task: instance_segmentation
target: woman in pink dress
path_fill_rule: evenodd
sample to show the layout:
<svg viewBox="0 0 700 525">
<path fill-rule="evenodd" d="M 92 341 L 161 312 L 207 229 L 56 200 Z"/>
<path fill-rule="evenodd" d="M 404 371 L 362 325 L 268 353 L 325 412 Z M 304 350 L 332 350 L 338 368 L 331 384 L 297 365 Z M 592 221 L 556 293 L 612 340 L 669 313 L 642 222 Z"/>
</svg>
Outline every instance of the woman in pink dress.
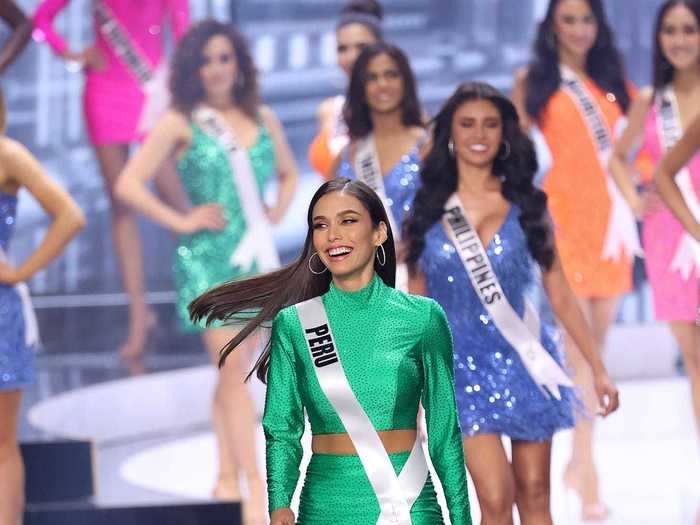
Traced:
<svg viewBox="0 0 700 525">
<path fill-rule="evenodd" d="M 113 199 L 113 185 L 126 163 L 130 144 L 140 140 L 147 129 L 149 121 L 159 116 L 157 110 L 147 102 L 154 101 L 164 102 L 155 89 L 164 70 L 163 50 L 165 26 L 169 23 L 176 40 L 187 30 L 189 23 L 188 0 L 93 0 L 92 16 L 96 42 L 82 51 L 73 51 L 53 27 L 54 18 L 68 5 L 69 0 L 42 0 L 34 16 L 35 34 L 38 39 L 46 41 L 56 53 L 67 60 L 80 62 L 85 72 L 84 109 L 89 137 L 94 146 L 98 162 L 112 202 L 112 236 L 123 279 L 123 284 L 129 299 L 129 335 L 119 353 L 125 358 L 134 358 L 141 355 L 149 331 L 155 324 L 155 317 L 146 304 L 144 294 L 142 252 L 135 215 L 124 206 Z M 159 190 L 167 200 L 185 206 L 175 171 L 169 168 L 156 181 Z M 157 94 L 149 99 L 145 93 Z"/>
<path fill-rule="evenodd" d="M 654 85 L 644 90 L 630 108 L 628 127 L 618 142 L 610 164 L 611 171 L 621 191 L 632 208 L 643 221 L 643 241 L 647 273 L 653 294 L 655 315 L 658 320 L 668 322 L 682 353 L 691 384 L 696 417 L 700 425 L 700 369 L 698 365 L 698 349 L 700 345 L 700 328 L 695 324 L 698 317 L 700 276 L 700 247 L 668 208 L 661 202 L 653 189 L 649 191 L 652 173 L 665 155 L 681 137 L 690 123 L 700 116 L 700 0 L 667 0 L 658 11 L 654 41 Z M 695 155 L 678 174 L 676 180 L 688 208 L 696 213 L 700 212 L 700 155 Z M 629 154 L 642 138 L 642 148 L 638 164 L 643 177 L 641 181 L 648 191 L 638 192 Z"/>
</svg>

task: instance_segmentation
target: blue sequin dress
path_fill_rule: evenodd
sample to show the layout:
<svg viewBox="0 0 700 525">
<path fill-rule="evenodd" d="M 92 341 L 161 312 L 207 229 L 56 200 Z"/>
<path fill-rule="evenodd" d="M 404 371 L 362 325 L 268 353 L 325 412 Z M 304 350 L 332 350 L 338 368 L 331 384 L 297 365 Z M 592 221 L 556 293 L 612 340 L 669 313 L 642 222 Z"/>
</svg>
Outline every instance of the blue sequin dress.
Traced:
<svg viewBox="0 0 700 525">
<path fill-rule="evenodd" d="M 411 152 L 402 156 L 399 162 L 384 176 L 385 192 L 395 220 L 397 225 L 400 225 L 406 215 L 411 210 L 413 199 L 420 183 L 419 170 L 419 149 L 423 141 L 421 140 Z M 341 162 L 336 173 L 337 178 L 345 177 L 354 180 L 358 180 L 348 156 L 348 149 L 346 148 Z M 393 236 L 398 237 L 395 231 Z"/>
<path fill-rule="evenodd" d="M 0 390 L 15 390 L 23 387 L 32 382 L 33 378 L 33 351 L 25 342 L 25 324 L 21 298 L 14 287 L 6 284 L 0 284 Z M 16 196 L 0 192 L 0 248 L 7 253 L 15 222 L 17 202 Z"/>
<path fill-rule="evenodd" d="M 571 389 L 562 388 L 562 401 L 545 398 L 526 370 L 518 354 L 497 329 L 473 288 L 457 252 L 444 230 L 441 221 L 430 228 L 425 236 L 426 244 L 419 263 L 426 278 L 428 292 L 445 310 L 454 338 L 455 379 L 456 393 L 461 427 L 465 435 L 472 436 L 483 433 L 503 434 L 518 440 L 541 441 L 550 439 L 556 430 L 574 426 L 573 405 L 576 397 Z M 529 253 L 525 235 L 519 223 L 520 209 L 513 204 L 504 222 L 486 249 L 494 270 L 510 303 L 519 315 L 523 316 L 526 296 L 534 304 L 541 303 L 541 276 L 537 265 Z M 560 337 L 547 304 L 540 304 L 541 344 L 561 365 Z"/>
</svg>

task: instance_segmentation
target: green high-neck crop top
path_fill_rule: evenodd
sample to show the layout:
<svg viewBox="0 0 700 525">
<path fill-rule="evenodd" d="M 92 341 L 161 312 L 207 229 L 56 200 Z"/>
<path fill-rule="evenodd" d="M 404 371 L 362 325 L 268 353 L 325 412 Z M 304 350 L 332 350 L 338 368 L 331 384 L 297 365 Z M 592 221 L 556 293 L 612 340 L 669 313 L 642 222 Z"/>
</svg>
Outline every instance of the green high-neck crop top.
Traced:
<svg viewBox="0 0 700 525">
<path fill-rule="evenodd" d="M 376 274 L 368 286 L 356 292 L 345 292 L 332 285 L 322 297 L 336 342 L 336 347 L 351 388 L 377 431 L 400 429 L 415 429 L 419 402 L 423 402 L 427 424 L 428 446 L 431 458 L 443 488 L 453 525 L 471 524 L 465 467 L 454 392 L 452 339 L 445 315 L 440 306 L 431 299 L 407 294 L 389 287 Z M 289 506 L 298 481 L 302 449 L 300 442 L 304 429 L 304 408 L 308 416 L 313 434 L 345 433 L 344 426 L 319 385 L 295 306 L 281 310 L 273 321 L 270 362 L 263 426 L 265 433 L 269 504 L 271 510 Z"/>
</svg>

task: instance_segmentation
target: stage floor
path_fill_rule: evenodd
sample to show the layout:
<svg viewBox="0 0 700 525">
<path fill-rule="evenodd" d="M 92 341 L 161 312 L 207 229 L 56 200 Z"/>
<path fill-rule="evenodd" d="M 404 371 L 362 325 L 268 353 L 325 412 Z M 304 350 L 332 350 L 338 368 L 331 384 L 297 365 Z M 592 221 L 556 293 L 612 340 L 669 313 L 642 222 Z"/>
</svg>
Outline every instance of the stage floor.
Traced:
<svg viewBox="0 0 700 525">
<path fill-rule="evenodd" d="M 209 401 L 215 373 L 200 353 L 184 355 L 150 355 L 146 367 L 160 372 L 134 376 L 99 355 L 44 356 L 40 360 L 41 370 L 35 390 L 28 392 L 24 436 L 33 438 L 68 437 L 93 439 L 96 444 L 99 494 L 97 500 L 101 504 L 144 504 L 208 499 L 215 474 L 216 454 L 213 437 L 209 428 Z M 693 427 L 687 380 L 671 373 L 672 352 L 660 351 L 653 356 L 657 372 L 640 370 L 636 378 L 619 379 L 622 407 L 620 411 L 598 425 L 596 455 L 602 478 L 602 494 L 613 511 L 607 525 L 695 525 L 700 506 L 700 452 Z M 562 471 L 569 454 L 571 438 L 570 431 L 556 435 L 553 447 L 552 507 L 556 524 L 578 524 L 578 504 L 576 498 L 566 491 L 561 481 Z M 630 358 L 629 346 L 612 351 L 607 359 L 613 373 Z M 264 393 L 261 386 L 255 381 L 252 386 L 259 409 Z M 648 361 L 654 349 L 638 350 L 635 361 Z M 629 342 L 628 334 L 618 328 L 610 340 Z M 258 451 L 259 464 L 264 468 L 262 445 Z M 474 519 L 479 517 L 474 498 Z"/>
</svg>

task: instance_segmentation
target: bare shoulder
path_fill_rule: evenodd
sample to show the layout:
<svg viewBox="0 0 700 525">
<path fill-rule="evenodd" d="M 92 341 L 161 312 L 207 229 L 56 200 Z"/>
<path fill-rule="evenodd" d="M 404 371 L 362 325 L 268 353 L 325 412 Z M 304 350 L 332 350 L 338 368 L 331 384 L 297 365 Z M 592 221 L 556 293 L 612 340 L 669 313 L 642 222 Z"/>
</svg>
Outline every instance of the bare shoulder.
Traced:
<svg viewBox="0 0 700 525">
<path fill-rule="evenodd" d="M 33 156 L 25 146 L 19 142 L 6 136 L 0 136 L 0 162 L 9 167 L 25 164 L 34 160 Z"/>
<path fill-rule="evenodd" d="M 261 105 L 259 108 L 259 115 L 264 125 L 269 126 L 275 127 L 279 125 L 279 120 L 277 116 L 273 110 L 267 105 Z"/>
<path fill-rule="evenodd" d="M 322 101 L 319 105 L 317 113 L 318 118 L 323 121 L 327 119 L 332 117 L 334 112 L 335 106 L 335 97 L 328 97 Z"/>
<path fill-rule="evenodd" d="M 647 104 L 651 103 L 653 99 L 655 90 L 653 86 L 644 86 L 639 90 L 637 98 L 641 101 Z"/>
</svg>

